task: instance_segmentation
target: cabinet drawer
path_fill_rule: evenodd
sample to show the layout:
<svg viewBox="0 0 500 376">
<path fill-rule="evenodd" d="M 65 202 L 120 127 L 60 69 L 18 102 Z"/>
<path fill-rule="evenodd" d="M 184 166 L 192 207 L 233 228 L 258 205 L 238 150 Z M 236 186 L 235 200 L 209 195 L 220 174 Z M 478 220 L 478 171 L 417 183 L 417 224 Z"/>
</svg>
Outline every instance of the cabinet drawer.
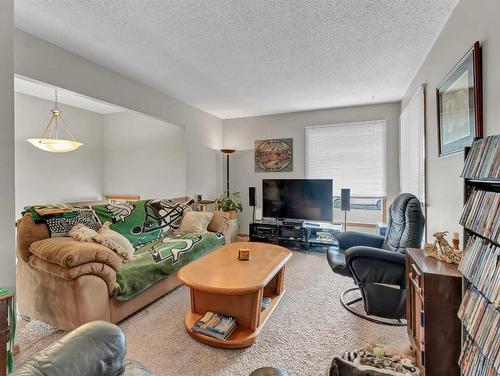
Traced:
<svg viewBox="0 0 500 376">
<path fill-rule="evenodd" d="M 419 268 L 418 267 L 414 262 L 410 262 L 409 275 L 409 281 L 411 285 L 410 287 L 419 295 L 421 299 L 423 299 L 424 293 L 424 280 L 423 275 Z"/>
</svg>

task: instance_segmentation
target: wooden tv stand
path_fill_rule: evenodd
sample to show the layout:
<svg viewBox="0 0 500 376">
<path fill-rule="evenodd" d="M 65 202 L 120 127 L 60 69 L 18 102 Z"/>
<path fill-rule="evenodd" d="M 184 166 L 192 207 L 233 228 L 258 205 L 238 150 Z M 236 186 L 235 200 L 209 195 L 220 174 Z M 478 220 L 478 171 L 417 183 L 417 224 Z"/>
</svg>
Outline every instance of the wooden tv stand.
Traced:
<svg viewBox="0 0 500 376">
<path fill-rule="evenodd" d="M 299 221 L 268 220 L 264 221 L 256 221 L 250 224 L 250 241 L 257 242 L 262 242 L 280 245 L 288 248 L 301 250 L 307 252 L 313 248 L 318 247 L 329 247 L 337 245 L 336 234 L 341 232 L 343 226 L 325 222 L 305 221 Z"/>
</svg>

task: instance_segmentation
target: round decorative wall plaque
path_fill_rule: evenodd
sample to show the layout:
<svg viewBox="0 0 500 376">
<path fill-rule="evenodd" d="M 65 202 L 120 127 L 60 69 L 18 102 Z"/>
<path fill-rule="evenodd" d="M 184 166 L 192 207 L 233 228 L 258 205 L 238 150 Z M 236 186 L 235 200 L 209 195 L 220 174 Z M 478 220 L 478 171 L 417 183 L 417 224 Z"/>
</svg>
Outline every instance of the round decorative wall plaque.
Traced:
<svg viewBox="0 0 500 376">
<path fill-rule="evenodd" d="M 293 151 L 291 143 L 291 139 L 273 139 L 275 140 L 258 141 L 255 150 L 255 155 L 256 171 L 274 172 L 281 171 L 292 171 L 293 167 Z"/>
</svg>

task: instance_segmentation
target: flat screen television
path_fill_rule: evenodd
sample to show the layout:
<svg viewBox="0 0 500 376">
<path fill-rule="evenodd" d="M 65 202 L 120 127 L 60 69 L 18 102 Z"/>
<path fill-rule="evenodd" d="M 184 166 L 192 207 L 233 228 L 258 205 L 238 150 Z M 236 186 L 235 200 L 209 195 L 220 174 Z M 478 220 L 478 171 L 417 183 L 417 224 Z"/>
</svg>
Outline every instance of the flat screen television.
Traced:
<svg viewBox="0 0 500 376">
<path fill-rule="evenodd" d="M 311 220 L 324 221 L 333 221 L 333 179 L 263 179 L 263 216 L 270 218 Z"/>
</svg>

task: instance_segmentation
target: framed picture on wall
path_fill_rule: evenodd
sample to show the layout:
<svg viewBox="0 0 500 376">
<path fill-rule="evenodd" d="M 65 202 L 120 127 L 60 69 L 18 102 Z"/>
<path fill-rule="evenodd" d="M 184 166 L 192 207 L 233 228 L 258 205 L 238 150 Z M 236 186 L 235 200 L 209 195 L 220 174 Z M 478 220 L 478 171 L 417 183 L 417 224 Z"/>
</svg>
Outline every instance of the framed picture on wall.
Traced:
<svg viewBox="0 0 500 376">
<path fill-rule="evenodd" d="M 259 140 L 255 141 L 255 172 L 288 172 L 293 171 L 293 138 L 285 138 L 283 139 Z"/>
<path fill-rule="evenodd" d="M 482 83 L 481 60 L 481 48 L 478 41 L 455 66 L 440 84 L 436 90 L 439 151 L 439 157 L 462 151 L 466 147 L 471 145 L 474 139 L 482 137 L 483 130 L 482 117 Z"/>
</svg>

